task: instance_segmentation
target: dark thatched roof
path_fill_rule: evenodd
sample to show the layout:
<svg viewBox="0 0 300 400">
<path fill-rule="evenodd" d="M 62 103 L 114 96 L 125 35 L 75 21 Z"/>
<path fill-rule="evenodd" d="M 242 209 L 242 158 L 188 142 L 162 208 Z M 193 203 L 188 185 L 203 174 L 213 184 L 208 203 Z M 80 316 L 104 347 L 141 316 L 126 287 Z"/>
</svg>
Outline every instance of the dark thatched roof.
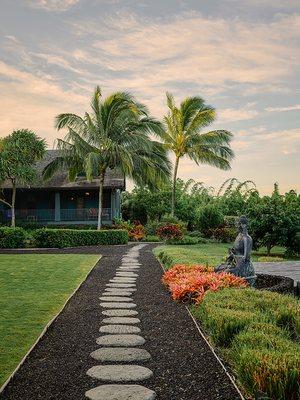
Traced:
<svg viewBox="0 0 300 400">
<path fill-rule="evenodd" d="M 51 179 L 47 181 L 43 181 L 42 174 L 44 169 L 58 154 L 58 150 L 47 150 L 44 158 L 40 161 L 36 163 L 36 167 L 38 174 L 38 178 L 33 184 L 29 185 L 18 185 L 18 188 L 34 188 L 57 189 L 66 189 L 70 188 L 75 189 L 91 189 L 99 187 L 99 180 L 95 179 L 89 182 L 83 177 L 78 177 L 74 182 L 70 182 L 68 178 L 68 173 L 65 171 L 57 172 Z M 125 177 L 120 173 L 116 171 L 112 170 L 108 170 L 105 177 L 104 184 L 104 188 L 112 188 L 125 189 Z M 11 183 L 8 181 L 1 185 L 3 189 L 7 188 L 11 188 Z"/>
</svg>

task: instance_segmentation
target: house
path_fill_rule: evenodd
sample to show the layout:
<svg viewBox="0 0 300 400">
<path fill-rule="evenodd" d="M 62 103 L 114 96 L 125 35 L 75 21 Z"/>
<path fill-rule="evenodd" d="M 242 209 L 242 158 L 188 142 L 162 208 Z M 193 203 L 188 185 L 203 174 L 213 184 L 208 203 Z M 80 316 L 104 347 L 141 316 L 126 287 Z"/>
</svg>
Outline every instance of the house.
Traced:
<svg viewBox="0 0 300 400">
<path fill-rule="evenodd" d="M 18 185 L 16 199 L 16 220 L 20 222 L 36 222 L 42 224 L 96 224 L 98 216 L 98 204 L 99 180 L 95 179 L 89 182 L 84 176 L 80 176 L 73 182 L 69 182 L 67 171 L 61 171 L 57 173 L 48 181 L 43 181 L 42 176 L 42 171 L 58 154 L 58 150 L 48 150 L 44 158 L 36 164 L 38 179 L 31 185 Z M 125 177 L 120 173 L 109 169 L 106 174 L 104 182 L 103 205 L 102 221 L 106 224 L 111 224 L 114 218 L 120 216 L 120 192 L 125 189 Z M 2 223 L 6 222 L 10 219 L 11 209 L 4 204 L 0 202 L 0 215 Z M 10 199 L 12 190 L 10 182 L 5 182 L 2 187 L 5 198 Z"/>
</svg>

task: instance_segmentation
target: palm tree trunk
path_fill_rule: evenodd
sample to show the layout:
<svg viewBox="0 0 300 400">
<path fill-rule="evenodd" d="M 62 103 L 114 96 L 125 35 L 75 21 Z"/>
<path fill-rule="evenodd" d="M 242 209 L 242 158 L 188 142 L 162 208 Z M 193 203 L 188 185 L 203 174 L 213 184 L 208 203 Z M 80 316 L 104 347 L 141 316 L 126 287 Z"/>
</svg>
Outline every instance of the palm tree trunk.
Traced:
<svg viewBox="0 0 300 400">
<path fill-rule="evenodd" d="M 102 210 L 103 196 L 103 192 L 104 180 L 105 172 L 103 172 L 100 174 L 99 181 L 99 192 L 98 211 L 98 219 L 97 230 L 100 230 L 102 226 Z"/>
<path fill-rule="evenodd" d="M 173 183 L 172 192 L 172 197 L 171 210 L 171 214 L 173 218 L 175 216 L 175 212 L 176 196 L 176 186 L 177 176 L 179 161 L 179 157 L 176 157 L 174 169 Z"/>
<path fill-rule="evenodd" d="M 15 228 L 15 208 L 16 190 L 16 183 L 14 178 L 12 181 L 12 194 L 11 211 L 11 227 Z"/>
</svg>

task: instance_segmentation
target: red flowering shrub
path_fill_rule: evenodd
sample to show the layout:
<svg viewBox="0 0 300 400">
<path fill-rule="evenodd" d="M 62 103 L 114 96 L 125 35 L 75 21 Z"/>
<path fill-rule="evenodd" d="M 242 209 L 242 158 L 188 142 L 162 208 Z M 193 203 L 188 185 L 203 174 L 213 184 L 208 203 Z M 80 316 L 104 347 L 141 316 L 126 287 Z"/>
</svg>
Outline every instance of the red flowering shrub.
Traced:
<svg viewBox="0 0 300 400">
<path fill-rule="evenodd" d="M 182 239 L 183 235 L 182 229 L 180 228 L 179 224 L 167 224 L 169 225 L 165 225 L 157 229 L 156 233 L 159 238 L 163 240 L 176 239 Z"/>
<path fill-rule="evenodd" d="M 145 236 L 146 235 L 144 226 L 139 222 L 141 221 L 134 221 L 132 229 L 129 230 L 129 236 L 130 240 L 137 241 L 138 241 L 142 240 Z"/>
<path fill-rule="evenodd" d="M 201 303 L 206 291 L 217 291 L 224 288 L 233 287 L 237 287 L 242 288 L 248 285 L 245 279 L 233 275 L 229 273 L 216 273 L 211 270 L 213 268 L 202 265 L 189 266 L 183 265 L 175 265 L 165 273 L 163 277 L 163 282 L 169 289 L 174 300 L 188 302 Z"/>
</svg>

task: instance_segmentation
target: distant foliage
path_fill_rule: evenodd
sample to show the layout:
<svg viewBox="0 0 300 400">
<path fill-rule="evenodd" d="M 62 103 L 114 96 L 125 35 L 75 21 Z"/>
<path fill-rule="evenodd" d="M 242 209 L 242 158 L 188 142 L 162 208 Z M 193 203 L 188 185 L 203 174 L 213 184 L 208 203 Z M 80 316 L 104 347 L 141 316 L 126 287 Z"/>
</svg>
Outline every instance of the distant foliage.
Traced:
<svg viewBox="0 0 300 400">
<path fill-rule="evenodd" d="M 224 222 L 224 216 L 218 207 L 217 207 L 212 204 L 208 204 L 198 210 L 198 215 L 197 219 L 198 229 L 199 229 L 203 232 L 205 232 L 211 229 L 214 229 Z"/>
</svg>

